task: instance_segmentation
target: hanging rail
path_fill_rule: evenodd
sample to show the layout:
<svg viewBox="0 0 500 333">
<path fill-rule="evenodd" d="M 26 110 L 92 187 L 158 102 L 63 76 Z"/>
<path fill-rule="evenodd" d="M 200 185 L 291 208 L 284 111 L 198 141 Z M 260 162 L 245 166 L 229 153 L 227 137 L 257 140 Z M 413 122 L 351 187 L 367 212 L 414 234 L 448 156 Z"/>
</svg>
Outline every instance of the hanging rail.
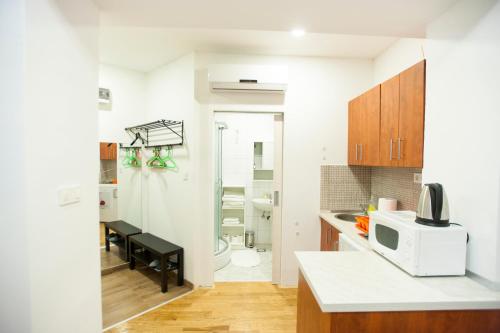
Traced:
<svg viewBox="0 0 500 333">
<path fill-rule="evenodd" d="M 131 127 L 125 128 L 125 132 L 126 130 L 134 140 L 131 142 L 130 147 L 126 147 L 120 144 L 121 148 L 133 148 L 139 146 L 133 146 L 140 140 L 145 148 L 148 148 L 182 146 L 184 142 L 184 121 L 162 120 L 164 119 Z"/>
</svg>

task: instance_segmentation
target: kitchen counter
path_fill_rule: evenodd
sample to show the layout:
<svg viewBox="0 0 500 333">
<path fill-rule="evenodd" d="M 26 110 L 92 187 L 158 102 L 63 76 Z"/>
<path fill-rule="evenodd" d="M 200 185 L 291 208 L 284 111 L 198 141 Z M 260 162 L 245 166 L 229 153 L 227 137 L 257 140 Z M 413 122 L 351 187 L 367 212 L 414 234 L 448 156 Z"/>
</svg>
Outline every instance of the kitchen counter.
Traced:
<svg viewBox="0 0 500 333">
<path fill-rule="evenodd" d="M 401 311 L 452 310 L 483 309 L 500 309 L 500 292 L 491 290 L 468 277 L 412 277 L 373 251 L 319 252 L 301 252 L 295 252 L 299 264 L 301 273 L 309 286 L 322 312 L 368 312 Z M 330 219 L 340 231 L 350 230 L 349 227 Z M 322 218 L 329 218 L 329 214 L 321 214 Z"/>
<path fill-rule="evenodd" d="M 355 227 L 356 222 L 351 222 L 340 220 L 334 216 L 339 213 L 333 213 L 329 211 L 324 210 L 320 212 L 320 218 L 324 220 L 335 228 L 342 233 L 343 233 L 360 246 L 368 250 L 371 250 L 369 243 L 367 238 L 363 237 L 360 230 Z"/>
</svg>

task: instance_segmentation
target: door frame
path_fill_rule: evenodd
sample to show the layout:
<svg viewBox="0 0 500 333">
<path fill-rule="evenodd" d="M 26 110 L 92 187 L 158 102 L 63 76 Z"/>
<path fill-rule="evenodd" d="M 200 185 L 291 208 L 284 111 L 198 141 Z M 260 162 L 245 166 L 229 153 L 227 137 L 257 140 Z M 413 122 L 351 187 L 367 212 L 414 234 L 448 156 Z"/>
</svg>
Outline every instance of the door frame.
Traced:
<svg viewBox="0 0 500 333">
<path fill-rule="evenodd" d="M 213 187 L 215 183 L 214 167 L 215 163 L 214 146 L 215 114 L 224 112 L 235 113 L 260 114 L 265 113 L 274 115 L 274 137 L 275 141 L 274 158 L 274 167 L 279 169 L 273 172 L 273 203 L 274 201 L 274 192 L 279 190 L 279 204 L 273 207 L 272 244 L 272 278 L 271 282 L 278 285 L 282 284 L 281 260 L 282 256 L 282 227 L 283 187 L 283 146 L 284 142 L 283 138 L 285 119 L 285 113 L 283 109 L 274 107 L 264 108 L 257 105 L 255 107 L 241 106 L 230 107 L 226 106 L 222 107 L 212 107 L 209 109 L 208 122 L 208 132 L 210 136 L 208 154 L 208 164 L 210 189 L 208 193 L 210 205 L 209 206 L 209 213 L 210 219 L 208 236 L 210 240 L 210 265 L 212 281 L 212 286 L 214 281 L 215 268 L 214 261 L 215 261 L 213 243 L 213 236 L 215 231 L 214 202 L 215 198 L 213 192 Z M 280 177 L 279 182 L 276 181 L 276 174 Z"/>
</svg>

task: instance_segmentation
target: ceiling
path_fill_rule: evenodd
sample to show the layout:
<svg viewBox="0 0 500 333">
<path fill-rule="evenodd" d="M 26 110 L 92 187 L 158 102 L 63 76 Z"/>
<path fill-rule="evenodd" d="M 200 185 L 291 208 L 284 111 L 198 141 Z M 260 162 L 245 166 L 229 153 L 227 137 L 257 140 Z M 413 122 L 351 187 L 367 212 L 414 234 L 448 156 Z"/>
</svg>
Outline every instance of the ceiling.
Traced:
<svg viewBox="0 0 500 333">
<path fill-rule="evenodd" d="M 95 0 L 101 10 L 101 21 L 103 25 L 214 29 L 262 30 L 267 31 L 288 31 L 295 27 L 301 27 L 309 32 L 322 33 L 408 37 L 424 37 L 426 25 L 437 17 L 457 0 Z"/>
<path fill-rule="evenodd" d="M 374 58 L 400 37 L 424 37 L 426 26 L 453 4 L 456 0 L 264 0 L 245 1 L 241 0 L 95 0 L 101 10 L 100 52 L 101 62 L 117 65 L 142 71 L 149 71 L 171 61 L 188 52 L 199 51 L 275 55 L 320 56 L 352 58 Z M 289 32 L 294 28 L 304 28 L 308 33 L 300 38 L 292 37 Z"/>
<path fill-rule="evenodd" d="M 380 37 L 328 34 L 307 34 L 300 38 L 296 38 L 287 32 L 274 32 L 243 30 L 193 29 L 137 28 L 123 27 L 102 27 L 100 35 L 100 62 L 146 72 L 172 61 L 189 52 L 196 51 L 268 55 L 317 56 L 351 58 L 374 58 L 384 50 L 398 38 L 392 37 Z"/>
</svg>

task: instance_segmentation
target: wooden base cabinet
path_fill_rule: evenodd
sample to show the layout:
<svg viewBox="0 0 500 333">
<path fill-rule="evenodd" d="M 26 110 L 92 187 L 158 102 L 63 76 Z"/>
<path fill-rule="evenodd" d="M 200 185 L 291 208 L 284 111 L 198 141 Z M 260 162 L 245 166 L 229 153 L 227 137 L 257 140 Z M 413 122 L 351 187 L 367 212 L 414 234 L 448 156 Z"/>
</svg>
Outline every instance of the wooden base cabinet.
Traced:
<svg viewBox="0 0 500 333">
<path fill-rule="evenodd" d="M 469 310 L 447 311 L 410 311 L 376 312 L 336 312 L 328 313 L 322 312 L 307 282 L 299 272 L 299 279 L 297 305 L 297 333 L 352 333 L 356 332 L 363 333 L 446 333 L 450 332 L 457 333 L 469 333 L 473 332 L 490 333 L 500 333 L 500 310 Z"/>
<path fill-rule="evenodd" d="M 340 232 L 336 228 L 332 226 L 327 222 L 321 218 L 321 240 L 320 251 L 338 251 L 339 241 L 339 236 Z"/>
</svg>

